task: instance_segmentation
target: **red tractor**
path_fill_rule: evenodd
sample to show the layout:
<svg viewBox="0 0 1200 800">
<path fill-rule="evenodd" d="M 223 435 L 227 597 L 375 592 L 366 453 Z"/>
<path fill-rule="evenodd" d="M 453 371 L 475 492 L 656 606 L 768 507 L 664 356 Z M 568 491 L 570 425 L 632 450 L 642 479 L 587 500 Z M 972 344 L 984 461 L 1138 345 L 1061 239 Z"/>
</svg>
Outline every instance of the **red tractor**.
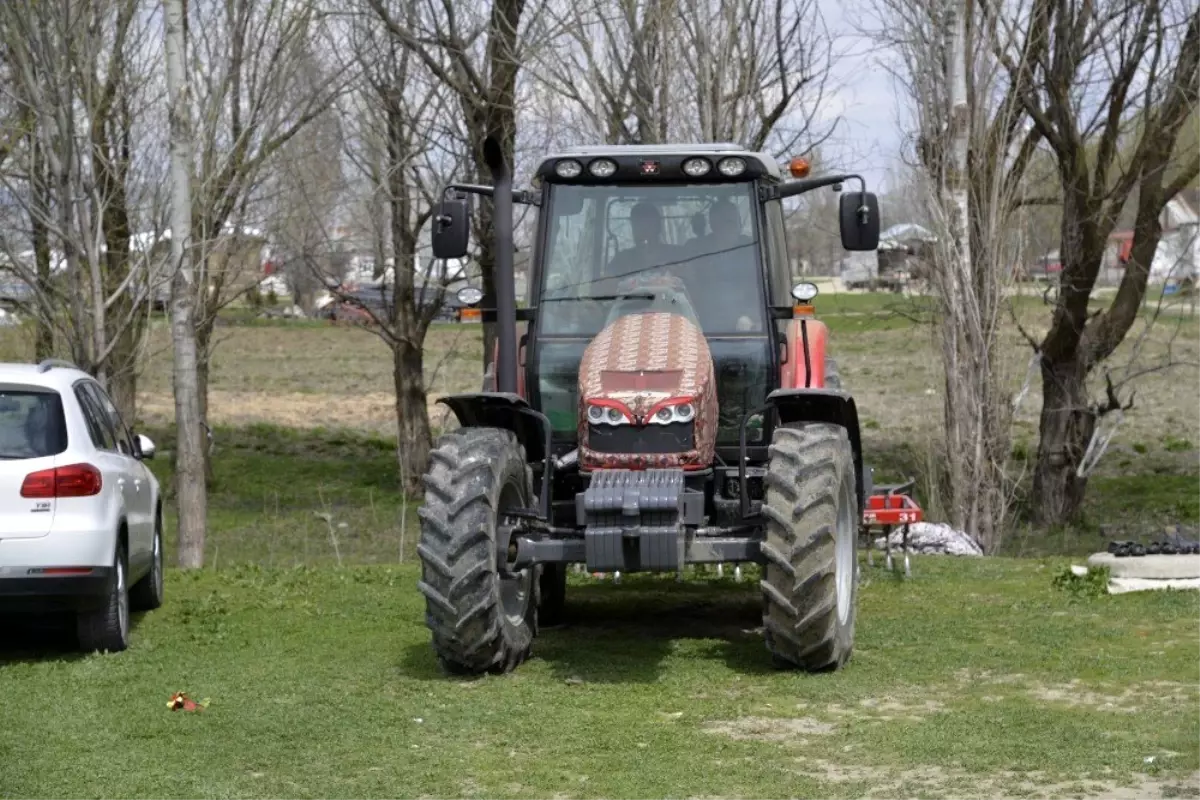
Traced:
<svg viewBox="0 0 1200 800">
<path fill-rule="evenodd" d="M 791 282 L 782 200 L 854 180 L 860 189 L 840 195 L 841 244 L 849 251 L 874 251 L 879 240 L 879 203 L 858 175 L 810 176 L 802 158 L 782 169 L 772 157 L 728 144 L 578 147 L 542 160 L 531 189 L 515 191 L 498 144 L 485 144 L 493 186 L 452 184 L 434 211 L 434 257 L 458 259 L 468 252 L 468 193 L 491 197 L 495 224 L 495 297 L 470 286 L 459 297 L 498 324 L 494 363 L 480 392 L 442 398 L 462 426 L 437 442 L 426 477 L 419 550 L 428 625 L 440 664 L 452 673 L 509 672 L 528 657 L 539 626 L 563 618 L 568 565 L 582 563 L 592 572 L 681 572 L 686 564 L 758 562 L 761 566 L 765 645 L 779 666 L 813 671 L 835 669 L 848 661 L 854 641 L 858 539 L 872 482 L 863 462 L 857 410 L 827 352 L 828 328 L 814 316 L 815 285 Z M 535 206 L 539 217 L 525 309 L 516 306 L 512 260 L 513 202 Z"/>
</svg>

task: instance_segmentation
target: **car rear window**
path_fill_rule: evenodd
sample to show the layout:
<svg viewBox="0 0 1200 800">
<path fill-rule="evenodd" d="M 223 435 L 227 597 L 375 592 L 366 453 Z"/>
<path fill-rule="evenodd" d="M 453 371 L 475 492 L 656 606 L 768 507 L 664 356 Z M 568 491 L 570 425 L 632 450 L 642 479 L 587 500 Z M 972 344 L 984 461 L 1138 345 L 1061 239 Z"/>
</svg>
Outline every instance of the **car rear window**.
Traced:
<svg viewBox="0 0 1200 800">
<path fill-rule="evenodd" d="M 56 392 L 31 388 L 0 387 L 0 459 L 29 459 L 56 455 L 66 450 L 67 440 L 61 396 Z"/>
</svg>

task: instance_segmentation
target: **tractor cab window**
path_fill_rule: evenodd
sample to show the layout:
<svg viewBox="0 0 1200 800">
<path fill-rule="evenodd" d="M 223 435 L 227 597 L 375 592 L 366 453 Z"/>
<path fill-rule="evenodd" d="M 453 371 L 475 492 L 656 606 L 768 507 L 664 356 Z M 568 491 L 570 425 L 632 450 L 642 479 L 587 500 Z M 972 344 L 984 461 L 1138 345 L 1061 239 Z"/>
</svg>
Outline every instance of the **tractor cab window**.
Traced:
<svg viewBox="0 0 1200 800">
<path fill-rule="evenodd" d="M 617 316 L 651 310 L 670 310 L 694 319 L 708 336 L 765 332 L 759 248 L 756 232 L 753 185 L 739 184 L 640 186 L 553 186 L 547 208 L 547 247 L 543 261 L 543 288 L 539 314 L 542 335 L 593 336 Z"/>
</svg>

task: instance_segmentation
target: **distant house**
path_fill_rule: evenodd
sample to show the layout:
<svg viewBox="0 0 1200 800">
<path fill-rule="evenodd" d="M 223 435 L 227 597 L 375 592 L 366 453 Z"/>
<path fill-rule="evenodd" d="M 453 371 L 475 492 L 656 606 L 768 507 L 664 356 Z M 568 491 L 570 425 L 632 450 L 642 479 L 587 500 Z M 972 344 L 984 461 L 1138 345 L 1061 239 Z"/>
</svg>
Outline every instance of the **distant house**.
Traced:
<svg viewBox="0 0 1200 800">
<path fill-rule="evenodd" d="M 1185 189 L 1168 202 L 1161 215 L 1162 235 L 1150 267 L 1149 282 L 1164 283 L 1172 279 L 1195 278 L 1200 267 L 1200 189 Z M 1104 263 L 1104 273 L 1109 282 L 1117 282 L 1131 256 L 1134 234 L 1132 229 L 1123 229 L 1110 235 Z"/>
</svg>

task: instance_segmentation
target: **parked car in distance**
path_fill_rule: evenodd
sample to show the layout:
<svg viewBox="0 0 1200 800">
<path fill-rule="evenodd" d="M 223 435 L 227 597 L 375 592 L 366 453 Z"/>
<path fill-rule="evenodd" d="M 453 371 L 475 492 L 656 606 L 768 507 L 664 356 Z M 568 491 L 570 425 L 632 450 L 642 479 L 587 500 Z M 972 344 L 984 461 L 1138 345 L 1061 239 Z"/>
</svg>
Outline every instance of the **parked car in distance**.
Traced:
<svg viewBox="0 0 1200 800">
<path fill-rule="evenodd" d="M 351 290 L 343 289 L 334 293 L 334 299 L 320 310 L 318 317 L 332 320 L 362 324 L 373 324 L 372 313 L 379 319 L 386 319 L 388 306 L 392 301 L 392 288 L 381 284 L 364 286 Z M 452 291 L 438 287 L 418 287 L 414 290 L 415 304 L 418 308 L 437 306 L 434 322 L 454 322 L 461 321 L 463 306 Z"/>
<path fill-rule="evenodd" d="M 145 464 L 156 452 L 151 439 L 130 432 L 109 396 L 95 379 L 68 363 L 51 360 L 40 364 L 0 363 L 0 613 L 67 611 L 75 615 L 79 643 L 84 651 L 123 651 L 129 644 L 131 611 L 156 609 L 163 603 L 162 499 L 159 482 Z"/>
</svg>

